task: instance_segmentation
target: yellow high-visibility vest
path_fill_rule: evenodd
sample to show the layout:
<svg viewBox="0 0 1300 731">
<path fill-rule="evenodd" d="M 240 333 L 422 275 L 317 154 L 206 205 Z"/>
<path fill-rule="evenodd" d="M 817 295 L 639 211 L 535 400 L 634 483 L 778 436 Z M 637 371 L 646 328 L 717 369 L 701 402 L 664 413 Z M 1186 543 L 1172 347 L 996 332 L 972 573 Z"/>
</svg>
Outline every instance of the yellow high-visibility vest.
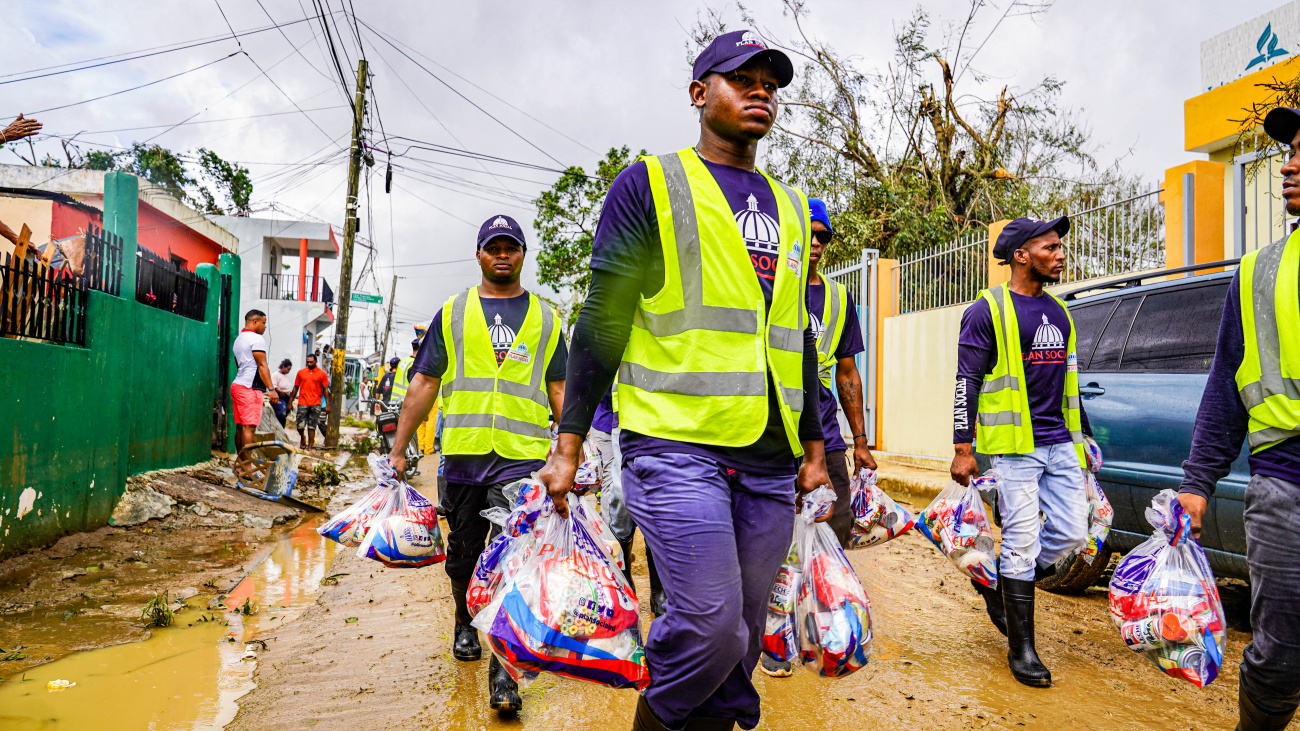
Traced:
<svg viewBox="0 0 1300 731">
<path fill-rule="evenodd" d="M 817 339 L 818 371 L 819 380 L 825 387 L 830 388 L 832 384 L 831 373 L 832 367 L 837 361 L 835 354 L 843 334 L 843 320 L 848 301 L 846 288 L 842 284 L 822 277 L 825 291 L 821 319 L 823 330 Z"/>
<path fill-rule="evenodd" d="M 1027 392 L 1018 324 L 1009 286 L 1000 285 L 979 294 L 988 302 L 997 346 L 997 360 L 992 371 L 986 375 L 978 398 L 976 447 L 979 452 L 989 455 L 1030 454 L 1035 448 L 1032 419 Z M 1061 300 L 1048 293 L 1063 308 L 1070 325 L 1066 361 L 1067 365 L 1062 403 L 1062 412 L 1081 467 L 1088 465 L 1083 437 L 1076 350 L 1076 330 L 1068 309 Z"/>
<path fill-rule="evenodd" d="M 448 365 L 441 384 L 444 414 L 442 445 L 444 455 L 479 455 L 493 452 L 505 458 L 522 460 L 545 459 L 550 445 L 549 423 L 551 410 L 545 380 L 546 370 L 559 342 L 558 314 L 530 293 L 528 312 L 505 359 L 499 368 L 476 286 L 449 299 L 442 308 L 441 324 L 448 353 Z"/>
<path fill-rule="evenodd" d="M 415 359 L 413 355 L 402 359 L 398 364 L 392 387 L 391 396 L 393 401 L 399 401 L 404 398 L 409 387 L 410 381 L 410 377 L 409 370 L 413 364 Z"/>
<path fill-rule="evenodd" d="M 1244 345 L 1244 357 L 1235 375 L 1238 393 L 1249 415 L 1247 444 L 1253 454 L 1300 434 L 1300 322 L 1300 231 L 1241 258 L 1238 276 Z"/>
<path fill-rule="evenodd" d="M 645 157 L 657 220 L 665 268 L 663 289 L 649 297 L 641 296 L 618 376 L 620 427 L 640 434 L 696 444 L 736 447 L 754 444 L 767 425 L 769 376 L 776 389 L 776 402 L 794 455 L 803 455 L 796 422 L 803 407 L 803 333 L 807 324 L 804 295 L 808 260 L 807 236 L 811 223 L 805 194 L 765 175 L 776 199 L 779 219 L 779 251 L 770 309 L 765 300 L 732 210 L 716 181 L 693 148 L 670 155 Z"/>
</svg>

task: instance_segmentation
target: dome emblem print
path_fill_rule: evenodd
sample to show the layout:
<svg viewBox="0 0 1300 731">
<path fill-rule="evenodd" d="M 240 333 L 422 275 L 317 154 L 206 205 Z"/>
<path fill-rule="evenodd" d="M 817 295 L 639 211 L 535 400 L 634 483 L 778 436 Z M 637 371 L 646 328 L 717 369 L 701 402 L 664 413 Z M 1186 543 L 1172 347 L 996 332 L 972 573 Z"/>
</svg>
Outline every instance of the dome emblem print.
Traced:
<svg viewBox="0 0 1300 731">
<path fill-rule="evenodd" d="M 773 217 L 760 210 L 758 199 L 751 193 L 746 202 L 747 208 L 735 214 L 735 219 L 753 264 L 758 275 L 767 279 L 774 279 L 779 250 L 779 225 Z"/>
<path fill-rule="evenodd" d="M 502 322 L 502 316 L 498 312 L 494 317 L 494 324 L 488 327 L 489 336 L 499 365 L 513 344 L 516 337 L 515 331 L 510 327 Z"/>
<path fill-rule="evenodd" d="M 1064 364 L 1067 358 L 1065 337 L 1061 329 L 1050 321 L 1045 314 L 1041 316 L 1042 321 L 1035 331 L 1031 348 L 1023 357 L 1027 365 Z"/>
</svg>

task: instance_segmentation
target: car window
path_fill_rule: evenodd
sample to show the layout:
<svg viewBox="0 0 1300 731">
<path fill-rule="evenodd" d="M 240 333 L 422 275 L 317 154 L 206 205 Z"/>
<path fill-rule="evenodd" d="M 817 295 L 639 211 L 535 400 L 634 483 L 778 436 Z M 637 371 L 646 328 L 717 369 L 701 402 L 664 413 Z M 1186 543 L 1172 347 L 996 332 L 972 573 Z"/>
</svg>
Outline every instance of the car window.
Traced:
<svg viewBox="0 0 1300 731">
<path fill-rule="evenodd" d="M 1168 372 L 1201 373 L 1208 372 L 1215 350 L 1227 285 L 1227 281 L 1210 285 L 1181 288 L 1151 293 L 1145 297 L 1132 324 L 1119 370 L 1126 372 Z"/>
<path fill-rule="evenodd" d="M 1115 298 L 1100 302 L 1070 307 L 1070 314 L 1076 330 L 1076 351 L 1080 363 L 1088 364 L 1098 337 L 1117 301 Z"/>
<path fill-rule="evenodd" d="M 1092 357 L 1085 369 L 1091 371 L 1114 371 L 1118 369 L 1130 325 L 1141 301 L 1141 296 L 1123 298 L 1107 322 L 1098 340 Z"/>
</svg>

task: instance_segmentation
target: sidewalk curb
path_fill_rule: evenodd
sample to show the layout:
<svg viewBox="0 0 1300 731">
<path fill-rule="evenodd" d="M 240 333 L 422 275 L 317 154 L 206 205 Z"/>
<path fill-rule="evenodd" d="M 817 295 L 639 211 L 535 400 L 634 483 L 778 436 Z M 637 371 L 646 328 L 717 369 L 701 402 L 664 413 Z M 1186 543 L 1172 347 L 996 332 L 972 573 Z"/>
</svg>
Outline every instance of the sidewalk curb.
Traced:
<svg viewBox="0 0 1300 731">
<path fill-rule="evenodd" d="M 879 486 L 887 492 L 905 495 L 914 498 L 917 502 L 928 503 L 951 481 L 949 475 L 945 472 L 878 459 L 877 481 Z"/>
</svg>

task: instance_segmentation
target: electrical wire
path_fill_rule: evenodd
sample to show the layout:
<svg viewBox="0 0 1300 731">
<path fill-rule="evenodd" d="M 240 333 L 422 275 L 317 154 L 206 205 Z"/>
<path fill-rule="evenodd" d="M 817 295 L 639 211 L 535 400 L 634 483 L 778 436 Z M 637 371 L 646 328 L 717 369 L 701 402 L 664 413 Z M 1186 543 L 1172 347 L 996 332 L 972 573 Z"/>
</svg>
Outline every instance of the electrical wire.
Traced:
<svg viewBox="0 0 1300 731">
<path fill-rule="evenodd" d="M 297 114 L 295 110 L 284 111 L 218 119 L 184 122 L 180 124 L 193 125 L 237 121 L 242 121 L 259 118 Z M 77 135 L 87 135 L 110 134 L 125 132 L 159 129 L 178 126 L 174 124 L 162 124 L 137 127 L 94 131 L 79 131 Z M 341 109 L 346 108 L 341 105 L 305 109 L 301 111 L 312 112 Z"/>
<path fill-rule="evenodd" d="M 197 71 L 241 54 L 241 51 L 236 51 L 196 67 L 143 84 L 96 97 L 63 105 L 30 112 L 23 112 L 23 114 L 32 116 L 94 102 L 151 86 Z M 12 114 L 0 115 L 0 118 L 16 116 L 17 112 Z"/>
</svg>

